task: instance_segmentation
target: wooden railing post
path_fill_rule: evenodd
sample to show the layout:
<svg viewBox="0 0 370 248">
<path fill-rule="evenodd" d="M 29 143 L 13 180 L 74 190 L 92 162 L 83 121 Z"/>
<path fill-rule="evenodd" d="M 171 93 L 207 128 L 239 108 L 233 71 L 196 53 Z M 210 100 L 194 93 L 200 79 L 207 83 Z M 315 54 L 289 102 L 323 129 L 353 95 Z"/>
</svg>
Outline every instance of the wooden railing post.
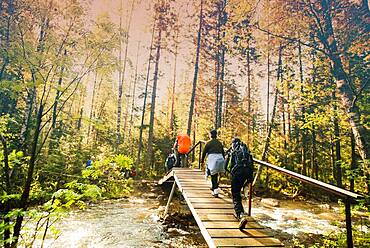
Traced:
<svg viewBox="0 0 370 248">
<path fill-rule="evenodd" d="M 252 198 L 253 184 L 251 181 L 249 184 L 248 200 L 248 216 L 251 216 L 252 200 Z"/>
<path fill-rule="evenodd" d="M 345 210 L 346 222 L 347 240 L 347 247 L 349 248 L 353 248 L 352 232 L 351 215 L 351 208 L 350 199 L 351 198 L 347 197 L 343 200 L 345 200 Z"/>
<path fill-rule="evenodd" d="M 201 169 L 201 157 L 202 153 L 201 155 L 202 151 L 202 142 L 200 142 L 199 147 L 199 151 L 198 164 L 198 168 Z"/>
</svg>

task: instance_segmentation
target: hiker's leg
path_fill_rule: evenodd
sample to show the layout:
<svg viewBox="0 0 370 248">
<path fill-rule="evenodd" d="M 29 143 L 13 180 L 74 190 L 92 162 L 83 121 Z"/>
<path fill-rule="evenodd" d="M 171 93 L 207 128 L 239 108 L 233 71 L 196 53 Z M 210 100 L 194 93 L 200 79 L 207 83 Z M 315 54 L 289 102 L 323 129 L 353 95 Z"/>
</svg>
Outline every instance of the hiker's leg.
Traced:
<svg viewBox="0 0 370 248">
<path fill-rule="evenodd" d="M 232 176 L 231 184 L 231 188 L 233 201 L 235 213 L 239 216 L 240 214 L 244 212 L 244 210 L 242 204 L 241 191 L 243 184 L 243 182 L 241 182 L 240 174 L 236 174 Z"/>
<path fill-rule="evenodd" d="M 178 167 L 180 166 L 180 155 L 177 149 L 175 151 L 176 162 L 175 166 Z"/>
<path fill-rule="evenodd" d="M 211 175 L 212 189 L 213 190 L 217 188 L 218 188 L 218 173 L 217 173 L 213 175 Z"/>
</svg>

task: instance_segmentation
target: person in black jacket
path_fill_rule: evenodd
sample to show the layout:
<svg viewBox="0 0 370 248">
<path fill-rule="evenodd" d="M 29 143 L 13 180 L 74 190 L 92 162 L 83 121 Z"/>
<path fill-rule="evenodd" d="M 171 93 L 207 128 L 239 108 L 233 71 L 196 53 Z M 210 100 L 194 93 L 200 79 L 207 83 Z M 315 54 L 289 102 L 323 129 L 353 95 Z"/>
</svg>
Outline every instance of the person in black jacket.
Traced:
<svg viewBox="0 0 370 248">
<path fill-rule="evenodd" d="M 202 154 L 201 163 L 203 164 L 206 156 L 208 155 L 207 163 L 206 176 L 211 176 L 212 188 L 211 186 L 212 194 L 213 196 L 218 197 L 219 191 L 219 174 L 224 172 L 224 148 L 222 144 L 217 138 L 217 130 L 214 129 L 210 131 L 211 140 L 207 142 L 204 149 Z"/>
<path fill-rule="evenodd" d="M 242 143 L 239 138 L 234 138 L 232 141 L 232 145 L 228 152 L 226 156 L 225 165 L 225 170 L 229 171 L 231 175 L 231 190 L 235 213 L 234 215 L 239 222 L 240 220 L 239 228 L 243 229 L 247 223 L 247 217 L 244 211 L 242 200 L 241 192 L 245 184 L 253 181 L 253 166 L 246 166 L 245 151 L 243 154 L 243 150 L 247 149 L 246 145 Z"/>
</svg>

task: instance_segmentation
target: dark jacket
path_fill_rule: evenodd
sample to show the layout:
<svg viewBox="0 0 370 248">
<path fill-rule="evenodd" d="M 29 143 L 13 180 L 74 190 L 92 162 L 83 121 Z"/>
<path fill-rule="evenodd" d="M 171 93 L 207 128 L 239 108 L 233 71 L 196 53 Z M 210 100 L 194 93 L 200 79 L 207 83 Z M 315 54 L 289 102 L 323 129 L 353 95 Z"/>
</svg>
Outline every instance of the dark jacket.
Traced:
<svg viewBox="0 0 370 248">
<path fill-rule="evenodd" d="M 211 140 L 207 142 L 203 151 L 202 156 L 202 160 L 201 158 L 202 163 L 203 163 L 207 154 L 220 154 L 220 152 L 223 156 L 223 157 L 225 156 L 224 151 L 224 149 L 222 143 L 216 138 L 212 138 Z"/>
</svg>

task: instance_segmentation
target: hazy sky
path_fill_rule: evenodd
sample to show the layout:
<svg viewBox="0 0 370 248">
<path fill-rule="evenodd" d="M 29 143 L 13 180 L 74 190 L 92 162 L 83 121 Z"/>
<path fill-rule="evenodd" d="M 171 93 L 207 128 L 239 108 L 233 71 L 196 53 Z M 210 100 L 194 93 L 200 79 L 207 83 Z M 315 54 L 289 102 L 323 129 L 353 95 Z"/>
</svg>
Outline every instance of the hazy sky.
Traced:
<svg viewBox="0 0 370 248">
<path fill-rule="evenodd" d="M 127 67 L 125 78 L 128 79 L 134 76 L 134 68 L 136 61 L 138 43 L 140 42 L 138 70 L 139 74 L 145 75 L 149 51 L 151 37 L 152 23 L 153 1 L 149 0 L 136 0 L 133 13 L 129 36 L 128 55 L 129 60 L 132 62 L 132 66 Z M 163 50 L 161 56 L 160 71 L 162 75 L 159 80 L 158 85 L 158 95 L 159 101 L 165 100 L 167 99 L 163 99 L 167 89 L 167 85 L 172 81 L 174 68 L 173 67 L 174 56 L 166 51 Z M 119 24 L 120 7 L 121 0 L 93 0 L 92 2 L 89 16 L 93 21 L 99 14 L 108 13 L 114 23 Z M 189 70 L 188 62 L 193 59 L 195 52 L 194 46 L 183 40 L 179 46 L 181 56 L 178 56 L 177 67 L 177 81 L 179 82 L 183 81 L 186 76 L 184 73 L 194 73 Z M 182 24 L 185 20 L 184 15 L 191 11 L 192 7 L 188 4 L 188 1 L 178 1 L 178 9 Z M 128 10 L 131 8 L 132 0 L 122 0 L 123 8 L 123 25 L 127 25 L 128 21 Z M 144 80 L 141 78 L 140 84 L 144 85 Z M 197 30 L 194 30 L 194 37 L 196 34 Z M 189 22 L 189 17 L 186 21 Z"/>
<path fill-rule="evenodd" d="M 129 36 L 128 57 L 132 64 L 127 67 L 125 76 L 126 86 L 129 79 L 133 78 L 138 44 L 140 41 L 138 71 L 141 76 L 146 75 L 146 69 L 149 51 L 151 37 L 153 4 L 153 0 L 136 0 L 135 2 L 131 25 Z M 182 27 L 180 32 L 185 33 L 189 38 L 180 40 L 179 47 L 179 54 L 177 64 L 177 85 L 186 81 L 191 84 L 194 72 L 194 66 L 190 63 L 194 60 L 195 54 L 195 46 L 190 39 L 195 38 L 197 34 L 197 19 L 189 17 L 189 15 L 198 15 L 195 11 L 195 7 L 190 4 L 194 1 L 176 0 L 177 10 L 180 16 L 179 21 Z M 174 55 L 168 52 L 163 50 L 161 56 L 161 62 L 159 67 L 161 75 L 158 82 L 158 102 L 167 102 L 165 96 L 168 84 L 172 82 L 173 78 L 173 73 Z M 90 19 L 94 20 L 99 14 L 108 13 L 114 23 L 119 24 L 120 6 L 121 0 L 93 0 L 91 4 Z M 122 0 L 123 8 L 123 25 L 127 25 L 128 10 L 131 8 L 132 0 Z M 261 98 L 264 103 L 267 96 L 265 78 L 256 78 L 261 89 Z M 245 85 L 246 79 L 241 77 L 235 79 L 241 93 L 245 94 Z M 138 96 L 141 92 L 145 82 L 144 77 L 139 79 L 139 83 L 142 87 L 137 92 Z M 238 66 L 231 65 L 234 71 Z M 267 106 L 262 105 L 264 113 Z M 265 68 L 254 68 L 258 71 Z M 269 100 L 272 104 L 272 95 Z M 153 77 L 153 69 L 150 76 Z M 116 80 L 118 85 L 118 75 Z M 179 95 L 182 91 L 177 91 Z M 180 103 L 184 105 L 189 103 Z"/>
</svg>

